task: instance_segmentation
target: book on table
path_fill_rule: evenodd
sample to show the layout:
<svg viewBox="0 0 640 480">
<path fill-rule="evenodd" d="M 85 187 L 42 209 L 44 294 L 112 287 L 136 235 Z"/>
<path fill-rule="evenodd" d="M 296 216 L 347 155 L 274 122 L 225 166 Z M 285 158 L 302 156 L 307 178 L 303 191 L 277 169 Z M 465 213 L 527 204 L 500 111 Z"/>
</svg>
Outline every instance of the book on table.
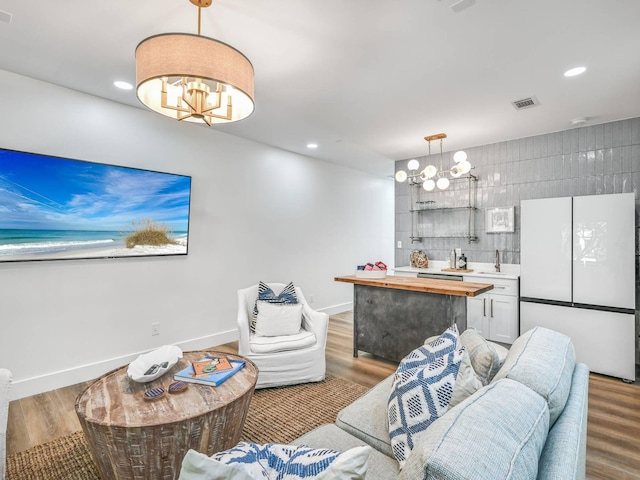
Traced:
<svg viewBox="0 0 640 480">
<path fill-rule="evenodd" d="M 222 369 L 215 369 L 211 370 L 202 365 L 213 357 L 206 357 L 202 360 L 195 363 L 174 374 L 174 379 L 180 381 L 212 386 L 218 386 L 236 373 L 244 367 L 246 362 L 239 360 L 229 360 L 225 358 L 226 364 L 221 361 L 218 365 L 223 364 Z M 195 373 L 198 371 L 202 371 L 202 373 Z M 228 368 L 225 367 L 228 363 Z"/>
</svg>

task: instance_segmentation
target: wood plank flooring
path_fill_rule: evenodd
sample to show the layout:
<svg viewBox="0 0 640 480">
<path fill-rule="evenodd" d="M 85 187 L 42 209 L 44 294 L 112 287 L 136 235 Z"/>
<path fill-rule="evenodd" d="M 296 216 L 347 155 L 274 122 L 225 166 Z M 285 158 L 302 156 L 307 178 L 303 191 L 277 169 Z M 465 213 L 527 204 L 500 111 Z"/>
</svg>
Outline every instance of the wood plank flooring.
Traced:
<svg viewBox="0 0 640 480">
<path fill-rule="evenodd" d="M 617 379 L 591 373 L 589 388 L 589 404 L 587 446 L 587 480 L 640 480 L 640 386 L 627 384 Z M 76 397 L 89 383 L 84 383 L 10 402 L 6 452 L 10 455 L 80 430 L 74 407 Z M 352 355 L 352 312 L 331 316 L 326 353 L 328 373 L 371 388 L 396 370 L 396 364 L 362 353 L 356 359 Z M 235 342 L 211 348 L 232 353 L 237 353 L 237 344 Z"/>
</svg>

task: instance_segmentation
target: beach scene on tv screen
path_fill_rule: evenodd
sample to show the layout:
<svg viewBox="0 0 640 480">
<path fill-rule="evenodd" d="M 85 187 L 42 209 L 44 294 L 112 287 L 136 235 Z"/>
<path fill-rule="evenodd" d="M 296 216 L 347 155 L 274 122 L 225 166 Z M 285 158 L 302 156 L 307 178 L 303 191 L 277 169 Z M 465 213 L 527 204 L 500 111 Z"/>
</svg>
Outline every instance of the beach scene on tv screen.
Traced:
<svg viewBox="0 0 640 480">
<path fill-rule="evenodd" d="M 187 253 L 191 178 L 187 176 L 0 149 L 0 262 L 76 258 L 96 258 L 165 255 L 183 255 Z"/>
</svg>

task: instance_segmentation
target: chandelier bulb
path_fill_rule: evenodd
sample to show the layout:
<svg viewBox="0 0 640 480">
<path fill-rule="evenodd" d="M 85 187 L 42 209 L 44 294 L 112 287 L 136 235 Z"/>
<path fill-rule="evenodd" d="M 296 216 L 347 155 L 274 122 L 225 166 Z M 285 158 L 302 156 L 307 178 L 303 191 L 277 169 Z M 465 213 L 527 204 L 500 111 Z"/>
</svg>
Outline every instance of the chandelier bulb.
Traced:
<svg viewBox="0 0 640 480">
<path fill-rule="evenodd" d="M 405 181 L 406 181 L 407 177 L 408 177 L 406 172 L 402 170 L 399 170 L 395 175 L 396 182 L 397 181 L 401 183 Z"/>
<path fill-rule="evenodd" d="M 456 163 L 458 163 L 466 160 L 467 159 L 467 155 L 466 152 L 462 151 L 459 151 L 455 153 L 453 158 Z"/>
<path fill-rule="evenodd" d="M 427 179 L 423 184 L 423 189 L 427 191 L 431 191 L 435 189 L 436 183 L 431 179 Z"/>
<path fill-rule="evenodd" d="M 460 170 L 461 173 L 464 174 L 469 173 L 471 169 L 471 163 L 465 160 L 463 161 L 462 161 L 457 165 Z"/>
<path fill-rule="evenodd" d="M 448 188 L 450 182 L 449 181 L 446 177 L 442 177 L 438 179 L 437 183 L 437 187 L 441 190 Z"/>
<path fill-rule="evenodd" d="M 419 167 L 419 163 L 417 160 L 413 159 L 408 162 L 407 167 L 409 170 L 414 171 L 418 169 Z"/>
<path fill-rule="evenodd" d="M 437 173 L 437 169 L 436 167 L 432 165 L 428 165 L 424 170 L 426 178 L 433 178 Z"/>
</svg>

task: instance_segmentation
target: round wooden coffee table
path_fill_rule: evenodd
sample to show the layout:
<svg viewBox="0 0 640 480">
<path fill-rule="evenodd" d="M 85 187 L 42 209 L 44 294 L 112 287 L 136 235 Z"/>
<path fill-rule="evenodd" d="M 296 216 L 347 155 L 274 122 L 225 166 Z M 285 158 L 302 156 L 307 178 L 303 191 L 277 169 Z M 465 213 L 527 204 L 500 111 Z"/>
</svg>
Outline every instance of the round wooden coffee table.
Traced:
<svg viewBox="0 0 640 480">
<path fill-rule="evenodd" d="M 178 478 L 183 458 L 190 448 L 209 455 L 230 448 L 239 441 L 258 375 L 258 369 L 249 359 L 235 355 L 212 351 L 183 353 L 184 357 L 169 371 L 157 380 L 144 384 L 128 379 L 126 366 L 105 375 L 97 380 L 78 396 L 75 406 L 76 411 L 102 479 L 123 479 L 174 480 Z M 182 393 L 168 394 L 168 387 L 173 381 L 174 373 L 188 366 L 190 362 L 199 360 L 208 354 L 246 361 L 245 367 L 217 387 L 189 383 L 188 389 Z M 166 393 L 162 398 L 152 401 L 144 401 L 143 396 L 147 388 L 163 387 Z"/>
</svg>

